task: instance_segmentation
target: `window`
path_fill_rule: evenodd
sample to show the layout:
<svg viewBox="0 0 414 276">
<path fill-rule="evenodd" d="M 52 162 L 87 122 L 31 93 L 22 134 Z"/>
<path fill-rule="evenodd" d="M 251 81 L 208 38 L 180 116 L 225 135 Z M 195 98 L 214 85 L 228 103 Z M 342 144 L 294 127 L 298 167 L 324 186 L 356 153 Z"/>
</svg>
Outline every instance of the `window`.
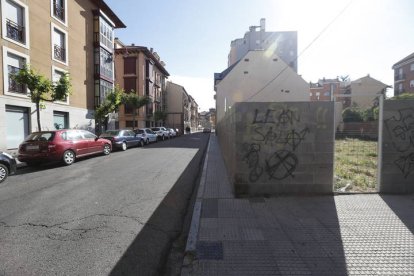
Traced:
<svg viewBox="0 0 414 276">
<path fill-rule="evenodd" d="M 68 72 L 67 71 L 56 67 L 54 66 L 52 66 L 52 79 L 53 83 L 57 83 L 64 74 Z M 64 97 L 66 98 L 61 101 L 57 101 L 60 103 L 62 103 L 69 104 L 69 100 L 68 97 Z"/>
<path fill-rule="evenodd" d="M 128 93 L 132 90 L 136 92 L 136 78 L 124 78 L 124 89 L 126 93 Z"/>
<path fill-rule="evenodd" d="M 124 107 L 124 113 L 127 114 L 132 114 L 133 112 L 133 107 L 131 105 L 125 104 Z"/>
<path fill-rule="evenodd" d="M 67 65 L 68 57 L 68 56 L 67 33 L 63 30 L 52 24 L 52 59 Z"/>
<path fill-rule="evenodd" d="M 54 126 L 56 130 L 61 129 L 65 129 L 69 128 L 69 115 L 67 112 L 53 111 Z"/>
<path fill-rule="evenodd" d="M 17 73 L 20 69 L 24 67 L 25 64 L 29 62 L 29 57 L 16 51 L 3 46 L 3 72 L 5 72 L 3 87 L 6 95 L 12 95 L 16 96 L 27 97 L 27 90 L 25 86 L 20 84 L 13 80 L 12 76 Z"/>
<path fill-rule="evenodd" d="M 108 24 L 106 20 L 104 20 L 101 16 L 100 21 L 100 43 L 111 51 L 113 50 L 113 32 L 114 34 L 113 27 L 109 24 Z"/>
<path fill-rule="evenodd" d="M 414 71 L 414 64 L 413 62 L 410 66 L 410 70 L 413 71 Z"/>
<path fill-rule="evenodd" d="M 7 40 L 17 44 L 28 49 L 29 47 L 29 28 L 28 11 L 28 7 L 19 1 L 17 0 L 1 0 L 2 8 L 2 20 L 3 38 Z"/>
<path fill-rule="evenodd" d="M 112 83 L 101 79 L 102 80 L 99 80 L 95 81 L 95 106 L 99 106 L 101 103 L 112 90 L 113 92 L 113 85 Z"/>
<path fill-rule="evenodd" d="M 136 58 L 134 57 L 129 57 L 124 59 L 124 74 L 132 74 L 136 75 Z"/>
<path fill-rule="evenodd" d="M 96 137 L 97 136 L 92 133 L 88 131 L 81 130 L 81 132 L 84 138 L 87 139 L 95 139 Z"/>
<path fill-rule="evenodd" d="M 66 25 L 67 11 L 67 1 L 65 0 L 51 0 L 51 9 L 52 17 L 54 18 L 65 25 Z"/>
<path fill-rule="evenodd" d="M 130 127 L 130 128 L 134 127 L 134 128 L 137 127 L 138 127 L 138 121 L 135 121 L 135 126 L 134 125 L 133 127 L 134 123 L 133 121 L 126 121 L 126 127 Z M 131 136 L 135 136 L 133 135 L 128 135 Z"/>
<path fill-rule="evenodd" d="M 411 80 L 410 83 L 410 87 L 413 88 L 414 86 L 414 80 Z"/>
<path fill-rule="evenodd" d="M 111 80 L 113 80 L 113 54 L 107 51 L 102 48 L 95 50 L 95 73 L 103 76 Z"/>
</svg>

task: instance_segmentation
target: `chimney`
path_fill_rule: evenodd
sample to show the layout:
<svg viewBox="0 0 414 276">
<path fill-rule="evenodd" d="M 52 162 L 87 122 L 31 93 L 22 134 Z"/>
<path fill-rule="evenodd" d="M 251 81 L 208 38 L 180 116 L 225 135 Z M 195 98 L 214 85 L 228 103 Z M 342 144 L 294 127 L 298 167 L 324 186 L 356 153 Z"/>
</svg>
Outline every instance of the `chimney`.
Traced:
<svg viewBox="0 0 414 276">
<path fill-rule="evenodd" d="M 260 19 L 260 30 L 264 32 L 265 30 L 265 20 L 266 22 L 265 18 L 261 18 L 263 19 Z"/>
</svg>

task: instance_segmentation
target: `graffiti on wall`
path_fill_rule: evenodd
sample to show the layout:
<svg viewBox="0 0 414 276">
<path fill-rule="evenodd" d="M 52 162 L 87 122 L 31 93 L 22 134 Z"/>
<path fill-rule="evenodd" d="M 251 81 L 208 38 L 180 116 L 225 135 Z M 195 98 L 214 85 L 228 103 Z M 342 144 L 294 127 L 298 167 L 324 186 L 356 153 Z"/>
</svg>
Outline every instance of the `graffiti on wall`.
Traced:
<svg viewBox="0 0 414 276">
<path fill-rule="evenodd" d="M 294 177 L 294 173 L 297 168 L 299 161 L 295 152 L 305 139 L 308 133 L 310 132 L 308 128 L 300 125 L 301 120 L 298 112 L 290 109 L 278 109 L 280 110 L 267 109 L 264 113 L 256 109 L 250 126 L 252 130 L 251 142 L 243 144 L 243 151 L 244 153 L 242 161 L 248 165 L 249 171 L 249 180 L 256 183 L 262 176 L 267 178 L 267 180 L 282 180 L 288 177 Z"/>
<path fill-rule="evenodd" d="M 393 116 L 390 118 L 384 120 L 385 126 L 392 140 L 392 144 L 395 150 L 401 153 L 398 159 L 394 160 L 394 164 L 397 166 L 406 179 L 410 174 L 414 174 L 414 108 L 406 108 L 398 110 L 398 116 Z"/>
</svg>

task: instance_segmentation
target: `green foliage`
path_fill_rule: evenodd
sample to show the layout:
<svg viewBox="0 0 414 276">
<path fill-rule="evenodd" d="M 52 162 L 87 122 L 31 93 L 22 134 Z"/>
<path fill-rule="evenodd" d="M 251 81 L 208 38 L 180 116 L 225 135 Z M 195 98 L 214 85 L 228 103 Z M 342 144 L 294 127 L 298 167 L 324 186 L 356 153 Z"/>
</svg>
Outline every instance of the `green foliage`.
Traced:
<svg viewBox="0 0 414 276">
<path fill-rule="evenodd" d="M 365 141 L 356 139 L 335 140 L 335 189 L 340 189 L 350 184 L 349 189 L 356 192 L 366 192 L 375 191 L 377 164 L 377 142 L 371 141 Z"/>
<path fill-rule="evenodd" d="M 395 97 L 390 98 L 390 100 L 413 100 L 414 98 L 414 93 L 404 93 L 397 96 L 393 96 Z"/>
<path fill-rule="evenodd" d="M 361 112 L 359 108 L 357 107 L 347 107 L 349 108 L 345 108 L 342 112 L 343 121 L 346 122 L 361 122 L 363 121 L 363 117 Z"/>
<path fill-rule="evenodd" d="M 28 94 L 32 102 L 36 104 L 37 120 L 38 126 L 38 130 L 41 131 L 40 115 L 40 111 L 41 107 L 45 106 L 43 102 L 51 102 L 59 100 L 64 100 L 70 93 L 71 84 L 69 79 L 68 74 L 63 75 L 55 85 L 53 82 L 42 75 L 33 70 L 29 65 L 25 65 L 24 68 L 20 69 L 12 78 L 18 83 L 26 86 L 29 90 Z"/>
<path fill-rule="evenodd" d="M 157 121 L 165 121 L 167 117 L 167 114 L 165 112 L 161 111 L 157 111 L 155 112 L 154 113 L 154 120 Z"/>
<path fill-rule="evenodd" d="M 141 97 L 135 93 L 132 89 L 130 93 L 123 93 L 121 97 L 121 102 L 126 105 L 131 106 L 133 109 L 133 129 L 135 128 L 135 124 L 136 110 L 150 103 L 150 99 L 149 98 L 145 96 Z"/>
<path fill-rule="evenodd" d="M 342 113 L 342 117 L 344 122 L 362 122 L 373 121 L 378 120 L 379 116 L 379 109 L 378 107 L 374 107 L 365 109 L 362 109 L 358 107 L 349 107 L 344 109 Z"/>
<path fill-rule="evenodd" d="M 108 93 L 106 97 L 102 102 L 95 110 L 95 120 L 99 122 L 106 121 L 107 121 L 109 114 L 118 111 L 119 106 L 122 104 L 122 96 L 124 92 L 125 91 L 118 86 L 116 86 L 114 90 L 109 93 Z"/>
</svg>

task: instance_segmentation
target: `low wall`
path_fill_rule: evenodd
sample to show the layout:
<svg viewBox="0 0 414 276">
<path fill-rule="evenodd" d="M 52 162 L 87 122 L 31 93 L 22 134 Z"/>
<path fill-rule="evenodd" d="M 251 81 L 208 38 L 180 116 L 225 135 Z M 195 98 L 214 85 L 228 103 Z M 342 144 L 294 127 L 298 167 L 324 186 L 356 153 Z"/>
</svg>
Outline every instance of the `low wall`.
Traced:
<svg viewBox="0 0 414 276">
<path fill-rule="evenodd" d="M 256 196 L 286 194 L 332 194 L 333 184 L 334 130 L 334 106 L 332 102 L 290 102 L 288 103 L 236 103 L 217 127 L 219 141 L 230 179 L 237 196 Z"/>
<path fill-rule="evenodd" d="M 414 193 L 414 100 L 389 100 L 384 102 L 382 145 L 382 164 L 381 173 L 380 192 L 385 193 Z"/>
</svg>

